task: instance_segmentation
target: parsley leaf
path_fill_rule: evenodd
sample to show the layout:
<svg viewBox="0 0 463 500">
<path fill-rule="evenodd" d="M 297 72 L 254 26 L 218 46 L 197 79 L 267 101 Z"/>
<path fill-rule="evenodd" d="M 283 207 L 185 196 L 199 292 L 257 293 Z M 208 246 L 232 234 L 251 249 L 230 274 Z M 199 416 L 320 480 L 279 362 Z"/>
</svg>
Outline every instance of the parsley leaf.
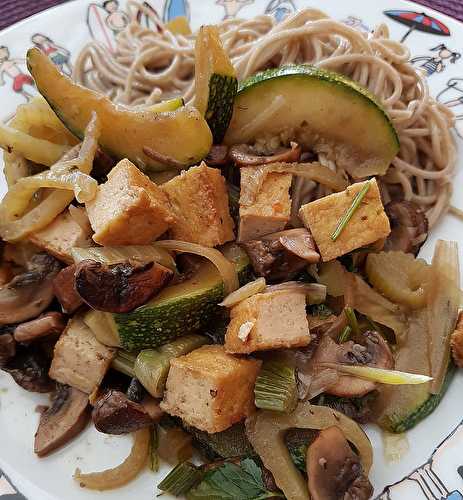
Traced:
<svg viewBox="0 0 463 500">
<path fill-rule="evenodd" d="M 246 458 L 241 461 L 239 465 L 228 462 L 206 473 L 201 483 L 187 494 L 187 500 L 260 500 L 270 498 L 284 498 L 281 492 L 268 491 L 263 483 L 262 472 L 258 465 L 251 458 Z"/>
</svg>

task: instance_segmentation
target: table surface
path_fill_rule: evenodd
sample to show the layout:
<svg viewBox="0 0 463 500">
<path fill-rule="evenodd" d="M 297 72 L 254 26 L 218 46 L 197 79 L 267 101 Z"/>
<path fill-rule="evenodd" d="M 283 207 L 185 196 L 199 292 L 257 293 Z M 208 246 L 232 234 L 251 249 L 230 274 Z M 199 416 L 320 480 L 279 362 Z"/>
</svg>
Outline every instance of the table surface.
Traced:
<svg viewBox="0 0 463 500">
<path fill-rule="evenodd" d="M 69 0 L 0 0 L 0 30 L 23 19 L 48 8 L 59 4 L 64 3 Z M 417 0 L 415 3 L 421 4 L 435 9 L 457 19 L 463 21 L 463 0 Z"/>
</svg>

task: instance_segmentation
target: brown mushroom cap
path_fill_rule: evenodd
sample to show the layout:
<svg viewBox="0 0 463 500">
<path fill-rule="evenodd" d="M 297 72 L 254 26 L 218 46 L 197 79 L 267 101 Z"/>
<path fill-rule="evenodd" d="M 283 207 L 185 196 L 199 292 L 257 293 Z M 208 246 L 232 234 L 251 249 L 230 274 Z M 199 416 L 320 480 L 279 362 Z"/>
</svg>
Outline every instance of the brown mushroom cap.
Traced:
<svg viewBox="0 0 463 500">
<path fill-rule="evenodd" d="M 229 151 L 229 156 L 237 166 L 256 166 L 279 162 L 291 163 L 292 162 L 298 162 L 301 156 L 302 150 L 300 146 L 295 143 L 291 143 L 291 148 L 281 148 L 277 150 L 270 156 L 264 156 L 255 154 L 251 146 L 243 144 L 232 146 Z"/>
<path fill-rule="evenodd" d="M 43 314 L 34 320 L 22 323 L 15 328 L 14 337 L 17 342 L 29 342 L 54 334 L 60 334 L 64 329 L 66 325 L 66 320 L 63 314 L 55 311 L 51 311 Z"/>
<path fill-rule="evenodd" d="M 384 249 L 388 251 L 402 251 L 406 253 L 412 253 L 416 255 L 427 238 L 428 232 L 428 221 L 423 209 L 412 202 L 404 200 L 392 201 L 385 206 L 385 211 L 389 218 L 391 226 L 391 232 L 386 240 Z"/>
<path fill-rule="evenodd" d="M 110 390 L 101 398 L 96 403 L 92 413 L 92 418 L 96 429 L 101 432 L 108 434 L 117 434 L 115 435 L 130 433 L 149 426 L 153 424 L 153 420 L 143 405 L 129 400 L 127 396 L 116 390 Z"/>
<path fill-rule="evenodd" d="M 306 461 L 309 492 L 312 500 L 368 500 L 373 495 L 373 487 L 364 473 L 359 457 L 352 450 L 339 427 L 333 426 L 322 430 L 317 438 L 308 448 Z"/>
<path fill-rule="evenodd" d="M 289 252 L 312 264 L 319 262 L 320 256 L 317 250 L 312 234 L 305 228 L 295 228 L 274 233 L 263 237 L 262 240 L 274 240 L 278 239 L 282 246 Z"/>
<path fill-rule="evenodd" d="M 75 289 L 75 278 L 76 264 L 63 268 L 53 280 L 53 290 L 57 299 L 60 303 L 64 312 L 68 314 L 72 314 L 84 303 L 82 299 Z"/>
<path fill-rule="evenodd" d="M 332 338 L 327 335 L 323 337 L 313 359 L 314 365 L 325 363 L 358 364 L 391 370 L 394 366 L 394 360 L 388 344 L 378 332 L 372 331 L 368 331 L 363 334 L 363 345 L 355 342 L 351 340 L 340 344 L 336 343 Z M 376 388 L 376 383 L 349 376 L 340 375 L 336 384 L 328 388 L 325 392 L 340 397 L 360 397 L 370 392 Z"/>
<path fill-rule="evenodd" d="M 144 304 L 157 292 L 166 285 L 173 275 L 172 271 L 159 264 L 151 262 L 143 265 L 124 263 L 107 266 L 99 262 L 87 259 L 77 265 L 75 275 L 75 289 L 84 301 L 93 309 L 115 313 L 123 313 L 128 312 Z"/>
<path fill-rule="evenodd" d="M 0 288 L 0 325 L 7 324 L 19 323 L 36 317 L 48 307 L 52 301 L 54 296 L 52 285 L 52 280 L 56 276 L 60 269 L 60 263 L 53 257 L 45 253 L 38 253 L 33 256 L 28 264 L 27 270 L 23 273 L 14 277 L 10 282 Z"/>
<path fill-rule="evenodd" d="M 16 343 L 14 338 L 11 333 L 5 333 L 0 335 L 0 366 L 4 365 L 11 359 L 15 356 L 16 350 Z"/>
<path fill-rule="evenodd" d="M 53 399 L 52 404 L 46 411 L 41 414 L 39 425 L 35 435 L 34 452 L 40 457 L 47 455 L 52 451 L 66 443 L 78 434 L 85 426 L 89 418 L 89 414 L 87 410 L 88 404 L 88 395 L 76 389 L 66 385 L 57 384 L 57 390 Z"/>
</svg>

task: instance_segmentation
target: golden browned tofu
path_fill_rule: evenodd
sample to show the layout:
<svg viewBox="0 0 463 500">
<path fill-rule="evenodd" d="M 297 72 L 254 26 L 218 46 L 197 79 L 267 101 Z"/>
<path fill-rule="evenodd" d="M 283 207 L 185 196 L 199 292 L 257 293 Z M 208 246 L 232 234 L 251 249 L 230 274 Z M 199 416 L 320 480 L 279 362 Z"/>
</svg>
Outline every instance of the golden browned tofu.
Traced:
<svg viewBox="0 0 463 500">
<path fill-rule="evenodd" d="M 299 347 L 308 345 L 311 340 L 306 312 L 306 299 L 304 294 L 286 290 L 256 294 L 241 302 L 231 309 L 230 315 L 231 320 L 227 329 L 225 340 L 225 348 L 228 353 L 250 353 L 255 351 Z"/>
<path fill-rule="evenodd" d="M 463 312 L 460 312 L 458 318 L 457 324 L 455 329 L 451 336 L 451 349 L 453 357 L 455 363 L 458 367 L 463 368 Z"/>
<path fill-rule="evenodd" d="M 162 190 L 128 160 L 124 158 L 109 172 L 107 182 L 99 186 L 96 197 L 85 205 L 91 225 L 95 233 L 93 237 L 94 241 L 104 246 L 119 245 L 141 245 L 150 243 L 164 233 L 168 228 L 173 219 L 169 211 L 167 198 Z"/>
<path fill-rule="evenodd" d="M 244 205 L 243 199 L 251 184 L 250 180 L 255 172 L 255 167 L 244 167 L 240 169 L 241 177 L 241 182 L 240 211 L 239 209 L 240 220 L 238 240 L 243 241 L 254 239 L 259 239 L 261 236 L 283 230 L 290 219 L 291 201 L 289 194 L 292 178 L 291 174 L 272 173 L 268 174 L 255 198 L 254 203 L 250 205 Z"/>
<path fill-rule="evenodd" d="M 258 360 L 238 358 L 226 353 L 222 345 L 208 345 L 195 350 L 188 354 L 172 360 L 166 386 L 166 391 L 160 408 L 170 414 L 179 417 L 187 424 L 209 433 L 216 433 L 226 429 L 250 415 L 254 408 L 254 386 L 261 364 Z"/>
<path fill-rule="evenodd" d="M 389 235 L 390 231 L 390 224 L 382 203 L 376 179 L 370 180 L 370 187 L 362 201 L 343 230 L 335 241 L 332 241 L 331 236 L 340 221 L 352 204 L 354 198 L 364 186 L 365 182 L 353 184 L 344 191 L 327 196 L 302 206 L 299 211 L 299 215 L 305 225 L 312 233 L 323 261 L 329 261 L 352 251 L 356 249 L 374 242 Z"/>
<path fill-rule="evenodd" d="M 89 328 L 84 323 L 81 318 L 77 316 L 70 320 L 55 346 L 53 359 L 49 372 L 49 376 L 58 382 L 72 386 L 86 393 L 90 394 L 99 386 L 117 351 L 100 343 Z"/>
<path fill-rule="evenodd" d="M 209 247 L 213 247 L 234 239 L 234 222 L 230 215 L 229 208 L 228 194 L 225 180 L 218 169 L 207 167 L 204 162 L 199 166 L 193 167 L 177 176 L 162 186 L 169 199 L 172 213 L 175 217 L 175 221 L 172 225 L 170 232 L 174 239 L 200 244 Z"/>
<path fill-rule="evenodd" d="M 45 228 L 30 235 L 29 240 L 35 245 L 68 264 L 74 263 L 71 253 L 72 247 L 86 247 L 91 245 L 91 232 L 83 228 L 73 219 L 68 210 L 59 215 Z M 84 209 L 75 209 L 79 211 Z"/>
</svg>

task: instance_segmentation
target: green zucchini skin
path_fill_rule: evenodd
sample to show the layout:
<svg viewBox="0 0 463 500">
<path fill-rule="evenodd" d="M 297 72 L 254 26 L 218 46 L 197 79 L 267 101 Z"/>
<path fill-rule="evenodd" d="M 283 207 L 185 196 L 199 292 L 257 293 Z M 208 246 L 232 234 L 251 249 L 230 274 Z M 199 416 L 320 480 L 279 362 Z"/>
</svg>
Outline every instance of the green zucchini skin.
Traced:
<svg viewBox="0 0 463 500">
<path fill-rule="evenodd" d="M 435 410 L 443 398 L 452 380 L 456 370 L 453 362 L 449 367 L 441 391 L 437 394 L 430 394 L 427 400 L 406 416 L 395 420 L 393 416 L 389 417 L 387 422 L 384 422 L 385 427 L 390 431 L 396 433 L 402 433 L 411 429 L 428 416 Z"/>
<path fill-rule="evenodd" d="M 138 351 L 142 349 L 154 348 L 167 343 L 185 334 L 200 332 L 221 319 L 222 308 L 218 304 L 224 297 L 224 284 L 220 281 L 208 289 L 197 293 L 191 293 L 184 296 L 174 297 L 162 303 L 152 306 L 148 304 L 129 313 L 121 314 L 113 314 L 121 347 L 129 351 Z M 239 281 L 241 285 L 249 281 L 251 277 L 249 261 L 245 259 L 237 264 Z"/>
<path fill-rule="evenodd" d="M 217 74 L 212 74 L 209 83 L 209 92 L 207 108 L 205 118 L 212 132 L 214 145 L 221 143 L 231 120 L 233 112 L 233 105 L 238 87 L 238 82 L 236 77 Z"/>
</svg>

